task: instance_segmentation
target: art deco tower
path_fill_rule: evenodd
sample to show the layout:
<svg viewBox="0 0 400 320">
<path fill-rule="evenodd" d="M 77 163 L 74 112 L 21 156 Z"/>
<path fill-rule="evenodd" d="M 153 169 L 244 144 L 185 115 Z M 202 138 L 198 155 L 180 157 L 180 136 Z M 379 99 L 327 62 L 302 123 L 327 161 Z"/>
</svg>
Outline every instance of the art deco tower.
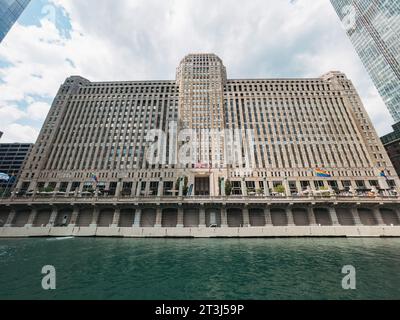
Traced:
<svg viewBox="0 0 400 320">
<path fill-rule="evenodd" d="M 196 163 L 215 167 L 221 164 L 223 152 L 223 137 L 217 133 L 222 131 L 225 125 L 224 96 L 224 87 L 227 80 L 226 69 L 221 59 L 214 54 L 190 54 L 182 60 L 177 70 L 177 84 L 179 87 L 179 109 L 180 129 L 190 129 L 196 132 L 196 137 L 191 137 L 196 140 L 197 150 L 194 161 Z"/>
</svg>

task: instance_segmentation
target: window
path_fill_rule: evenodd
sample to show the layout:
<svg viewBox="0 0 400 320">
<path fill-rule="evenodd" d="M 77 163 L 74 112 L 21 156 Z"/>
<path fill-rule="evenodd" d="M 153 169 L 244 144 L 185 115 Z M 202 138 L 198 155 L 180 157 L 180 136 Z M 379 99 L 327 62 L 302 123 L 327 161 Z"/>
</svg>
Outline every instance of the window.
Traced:
<svg viewBox="0 0 400 320">
<path fill-rule="evenodd" d="M 379 187 L 379 182 L 376 180 L 370 180 L 369 183 L 372 187 Z"/>
<path fill-rule="evenodd" d="M 387 180 L 388 186 L 391 188 L 395 188 L 396 186 L 395 180 Z"/>
<path fill-rule="evenodd" d="M 79 190 L 80 184 L 80 182 L 73 182 L 71 188 L 71 192 L 75 192 L 78 188 Z"/>
<path fill-rule="evenodd" d="M 365 188 L 365 181 L 361 180 L 356 180 L 356 186 L 359 188 Z"/>
<path fill-rule="evenodd" d="M 233 181 L 232 184 L 232 194 L 235 195 L 242 195 L 241 185 L 241 181 Z"/>
<path fill-rule="evenodd" d="M 157 181 L 154 181 L 150 182 L 150 194 L 153 195 L 158 195 L 158 190 L 159 182 Z"/>
<path fill-rule="evenodd" d="M 60 185 L 59 191 L 61 192 L 65 192 L 67 191 L 68 183 L 69 182 L 61 182 Z"/>
<path fill-rule="evenodd" d="M 246 181 L 246 187 L 248 192 L 255 192 L 255 182 L 253 181 Z"/>
<path fill-rule="evenodd" d="M 301 187 L 303 191 L 307 190 L 310 186 L 310 182 L 308 181 L 300 181 Z"/>
<path fill-rule="evenodd" d="M 316 189 L 320 189 L 320 188 L 324 187 L 324 181 L 314 181 L 314 184 Z"/>
<path fill-rule="evenodd" d="M 169 191 L 173 189 L 173 182 L 171 181 L 165 181 L 164 184 L 164 195 L 172 195 L 171 191 L 170 193 Z"/>
<path fill-rule="evenodd" d="M 116 193 L 117 186 L 117 182 L 110 182 L 109 189 L 109 195 L 115 195 Z"/>
</svg>

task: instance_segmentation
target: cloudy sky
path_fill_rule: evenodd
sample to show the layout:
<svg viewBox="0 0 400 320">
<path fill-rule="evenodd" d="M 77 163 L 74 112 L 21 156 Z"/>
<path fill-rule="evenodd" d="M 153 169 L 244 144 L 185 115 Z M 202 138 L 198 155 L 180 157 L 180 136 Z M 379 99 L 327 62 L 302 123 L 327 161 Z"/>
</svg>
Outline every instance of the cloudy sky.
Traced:
<svg viewBox="0 0 400 320">
<path fill-rule="evenodd" d="M 92 81 L 174 79 L 176 68 L 181 58 L 188 53 L 199 52 L 214 52 L 222 58 L 227 68 L 229 78 L 317 77 L 331 70 L 343 71 L 352 79 L 380 135 L 390 132 L 392 120 L 382 101 L 354 50 L 328 0 L 113 0 L 33 0 L 0 46 L 0 131 L 5 132 L 1 142 L 35 142 L 53 99 L 61 83 L 70 75 L 80 75 Z"/>
</svg>

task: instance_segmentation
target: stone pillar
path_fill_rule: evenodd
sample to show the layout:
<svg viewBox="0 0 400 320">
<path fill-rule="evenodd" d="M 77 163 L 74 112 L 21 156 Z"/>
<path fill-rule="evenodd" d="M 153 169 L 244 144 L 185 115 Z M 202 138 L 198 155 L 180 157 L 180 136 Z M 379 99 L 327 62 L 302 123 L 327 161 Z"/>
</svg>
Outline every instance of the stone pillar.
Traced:
<svg viewBox="0 0 400 320">
<path fill-rule="evenodd" d="M 137 184 L 136 192 L 136 196 L 139 197 L 141 196 L 141 181 L 138 181 Z"/>
<path fill-rule="evenodd" d="M 184 226 L 184 211 L 182 207 L 179 207 L 178 210 L 177 219 L 177 223 L 176 227 L 181 228 L 185 227 Z"/>
<path fill-rule="evenodd" d="M 296 182 L 296 186 L 298 194 L 301 194 L 302 192 L 301 182 L 298 180 Z"/>
<path fill-rule="evenodd" d="M 112 223 L 110 227 L 115 228 L 117 228 L 119 226 L 120 216 L 120 208 L 116 207 L 114 212 L 113 219 Z"/>
<path fill-rule="evenodd" d="M 264 183 L 264 195 L 265 197 L 269 197 L 270 195 L 268 182 L 265 178 Z"/>
<path fill-rule="evenodd" d="M 351 210 L 355 224 L 355 225 L 359 226 L 362 225 L 362 222 L 361 222 L 357 208 L 358 207 L 354 207 L 352 208 L 351 209 Z"/>
<path fill-rule="evenodd" d="M 122 183 L 123 182 L 119 181 L 118 180 L 116 188 L 116 192 L 115 196 L 118 197 L 121 195 Z"/>
<path fill-rule="evenodd" d="M 242 180 L 241 182 L 241 186 L 242 194 L 243 196 L 247 196 L 247 189 L 245 180 Z"/>
<path fill-rule="evenodd" d="M 160 180 L 158 186 L 158 191 L 157 195 L 158 197 L 162 197 L 163 195 L 163 182 L 164 181 Z"/>
<path fill-rule="evenodd" d="M 206 227 L 206 211 L 204 207 L 200 207 L 199 212 L 199 226 L 200 228 L 205 227 Z"/>
<path fill-rule="evenodd" d="M 154 227 L 156 227 L 161 228 L 162 226 L 162 210 L 161 208 L 157 208 L 156 213 L 156 222 Z"/>
<path fill-rule="evenodd" d="M 179 194 L 178 192 L 179 197 L 182 197 L 183 195 L 184 179 L 183 177 L 180 177 L 179 184 Z"/>
<path fill-rule="evenodd" d="M 133 227 L 139 228 L 140 226 L 142 211 L 139 207 L 137 210 L 136 208 L 135 214 Z"/>
<path fill-rule="evenodd" d="M 79 209 L 78 207 L 74 207 L 73 210 L 71 217 L 70 223 L 68 227 L 75 227 L 76 223 L 78 219 L 79 213 Z"/>
<path fill-rule="evenodd" d="M 145 195 L 146 197 L 150 195 L 150 181 L 145 181 L 146 185 L 145 190 Z"/>
<path fill-rule="evenodd" d="M 222 178 L 221 179 L 219 187 L 221 191 L 221 195 L 222 197 L 226 197 L 226 192 L 225 188 L 226 184 L 226 180 L 224 177 Z"/>
<path fill-rule="evenodd" d="M 10 213 L 9 214 L 5 224 L 4 227 L 12 227 L 13 223 L 14 220 L 16 215 L 16 211 L 15 209 L 11 209 Z"/>
<path fill-rule="evenodd" d="M 380 225 L 386 225 L 384 221 L 381 213 L 378 206 L 375 206 L 373 209 L 373 214 L 375 219 L 379 226 Z"/>
<path fill-rule="evenodd" d="M 99 209 L 98 207 L 94 207 L 93 210 L 93 214 L 92 221 L 89 227 L 96 228 L 97 226 L 99 215 Z"/>
<path fill-rule="evenodd" d="M 337 226 L 340 225 L 337 215 L 336 210 L 332 205 L 330 208 L 329 206 L 329 212 L 332 223 L 333 226 Z"/>
<path fill-rule="evenodd" d="M 246 206 L 243 210 L 243 227 L 249 227 L 251 226 L 250 223 L 249 210 Z"/>
<path fill-rule="evenodd" d="M 313 208 L 314 207 L 311 206 L 307 207 L 307 210 L 308 218 L 310 226 L 317 226 L 316 218 L 314 213 Z"/>
<path fill-rule="evenodd" d="M 226 207 L 222 207 L 221 210 L 221 227 L 228 227 L 227 211 Z"/>
<path fill-rule="evenodd" d="M 288 226 L 295 226 L 292 210 L 293 209 L 289 206 L 287 207 L 286 208 L 286 213 L 288 224 Z"/>
<path fill-rule="evenodd" d="M 286 197 L 290 197 L 291 195 L 291 193 L 288 179 L 286 178 L 285 180 L 284 178 L 283 185 L 285 188 L 285 193 Z"/>
<path fill-rule="evenodd" d="M 271 214 L 271 211 L 269 207 L 265 207 L 267 208 L 264 208 L 265 224 L 265 226 L 273 226 Z"/>
<path fill-rule="evenodd" d="M 56 221 L 58 213 L 58 211 L 57 207 L 53 207 L 51 215 L 49 221 L 47 225 L 47 227 L 54 227 L 54 225 Z"/>
<path fill-rule="evenodd" d="M 31 210 L 31 214 L 29 216 L 27 224 L 26 223 L 25 227 L 33 227 L 33 225 L 37 215 L 37 210 L 36 208 L 32 208 Z"/>
</svg>

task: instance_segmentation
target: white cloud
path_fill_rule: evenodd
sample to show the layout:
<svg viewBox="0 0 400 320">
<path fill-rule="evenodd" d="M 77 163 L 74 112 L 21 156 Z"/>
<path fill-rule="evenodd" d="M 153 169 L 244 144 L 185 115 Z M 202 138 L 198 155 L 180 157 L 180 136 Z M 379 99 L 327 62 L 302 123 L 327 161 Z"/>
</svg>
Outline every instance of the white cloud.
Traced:
<svg viewBox="0 0 400 320">
<path fill-rule="evenodd" d="M 22 111 L 17 107 L 15 106 L 4 106 L 0 105 L 0 131 L 4 131 L 2 128 L 12 123 L 25 117 L 26 113 Z"/>
<path fill-rule="evenodd" d="M 46 117 L 50 109 L 50 105 L 48 103 L 40 102 L 35 102 L 28 106 L 27 111 L 28 117 L 33 120 L 45 120 Z"/>
<path fill-rule="evenodd" d="M 32 141 L 32 137 L 37 137 L 39 133 L 40 132 L 36 129 L 30 126 L 22 125 L 15 123 L 8 125 L 4 127 L 4 134 L 0 141 L 3 143 L 13 143 L 17 142 L 20 143 L 31 143 Z"/>
<path fill-rule="evenodd" d="M 288 0 L 275 1 L 257 0 L 248 1 L 218 0 L 121 0 L 117 2 L 106 0 L 50 0 L 55 4 L 63 7 L 71 19 L 72 30 L 68 39 L 63 37 L 53 24 L 43 19 L 40 26 L 27 26 L 16 25 L 0 47 L 0 58 L 13 64 L 0 70 L 0 106 L 15 105 L 17 101 L 26 101 L 30 106 L 25 112 L 35 120 L 43 119 L 48 106 L 35 103 L 55 96 L 60 85 L 69 75 L 76 74 L 94 81 L 162 79 L 173 79 L 180 59 L 189 52 L 215 52 L 223 59 L 230 78 L 267 77 L 292 77 L 318 76 L 331 70 L 341 70 L 351 78 L 358 89 L 369 113 L 380 134 L 388 132 L 392 121 L 349 41 L 329 1 L 299 0 L 294 3 Z M 15 124 L 23 117 L 16 113 Z M 38 127 L 30 129 L 39 132 Z"/>
</svg>

